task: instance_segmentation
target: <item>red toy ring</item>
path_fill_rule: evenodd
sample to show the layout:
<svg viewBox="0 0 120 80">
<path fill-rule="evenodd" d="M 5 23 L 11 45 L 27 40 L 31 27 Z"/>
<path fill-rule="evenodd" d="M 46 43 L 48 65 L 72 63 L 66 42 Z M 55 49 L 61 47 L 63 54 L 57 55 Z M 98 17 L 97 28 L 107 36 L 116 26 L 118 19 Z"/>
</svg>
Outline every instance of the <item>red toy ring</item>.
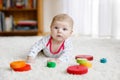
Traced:
<svg viewBox="0 0 120 80">
<path fill-rule="evenodd" d="M 75 59 L 80 58 L 84 58 L 90 61 L 94 60 L 93 59 L 93 56 L 89 55 L 79 55 L 75 56 Z"/>
<path fill-rule="evenodd" d="M 19 72 L 31 70 L 31 66 L 28 64 L 27 63 L 24 67 L 13 69 L 15 71 L 19 71 Z"/>
<path fill-rule="evenodd" d="M 88 72 L 88 68 L 84 66 L 80 65 L 72 65 L 74 66 L 70 66 L 67 68 L 67 72 L 70 74 L 78 74 L 76 75 L 81 74 L 79 75 L 84 74 Z"/>
</svg>

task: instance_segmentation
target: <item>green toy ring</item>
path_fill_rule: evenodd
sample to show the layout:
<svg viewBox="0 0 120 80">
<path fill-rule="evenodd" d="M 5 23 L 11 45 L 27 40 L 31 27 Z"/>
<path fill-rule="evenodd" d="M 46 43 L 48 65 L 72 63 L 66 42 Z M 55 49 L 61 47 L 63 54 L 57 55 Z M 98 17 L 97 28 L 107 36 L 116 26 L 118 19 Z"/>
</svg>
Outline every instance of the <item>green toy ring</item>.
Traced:
<svg viewBox="0 0 120 80">
<path fill-rule="evenodd" d="M 56 63 L 54 62 L 47 62 L 47 67 L 52 68 L 56 67 Z"/>
</svg>

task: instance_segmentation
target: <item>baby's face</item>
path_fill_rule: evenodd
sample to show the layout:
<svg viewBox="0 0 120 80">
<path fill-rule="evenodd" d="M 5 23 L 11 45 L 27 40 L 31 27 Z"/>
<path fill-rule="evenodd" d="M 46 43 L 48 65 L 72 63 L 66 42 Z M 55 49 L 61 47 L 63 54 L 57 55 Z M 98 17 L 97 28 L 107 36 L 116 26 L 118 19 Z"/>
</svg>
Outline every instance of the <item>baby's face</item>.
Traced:
<svg viewBox="0 0 120 80">
<path fill-rule="evenodd" d="M 54 40 L 59 41 L 63 41 L 67 39 L 72 33 L 72 28 L 70 26 L 68 22 L 64 22 L 56 21 L 51 25 L 51 34 Z"/>
</svg>

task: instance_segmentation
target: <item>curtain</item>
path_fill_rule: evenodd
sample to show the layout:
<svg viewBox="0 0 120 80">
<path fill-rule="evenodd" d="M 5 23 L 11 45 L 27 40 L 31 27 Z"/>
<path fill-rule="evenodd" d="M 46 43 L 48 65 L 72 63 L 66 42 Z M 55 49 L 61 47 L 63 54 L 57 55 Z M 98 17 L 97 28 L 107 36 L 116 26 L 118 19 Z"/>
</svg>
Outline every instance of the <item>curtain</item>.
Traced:
<svg viewBox="0 0 120 80">
<path fill-rule="evenodd" d="M 49 16 L 50 17 L 49 20 L 55 15 L 59 13 L 66 13 L 72 16 L 72 17 L 74 21 L 74 30 L 73 34 L 76 35 L 85 35 L 90 36 L 96 38 L 102 37 L 103 38 L 113 38 L 120 39 L 120 8 L 119 10 L 120 5 L 120 1 L 118 0 L 53 0 L 51 1 L 49 0 L 49 13 L 47 10 L 45 13 L 47 12 L 46 16 Z M 46 3 L 48 3 L 48 0 L 43 1 L 46 2 L 44 6 L 45 9 L 46 7 Z M 48 20 L 48 17 L 46 17 L 45 21 L 45 23 L 47 19 Z M 45 24 L 47 27 L 46 23 Z M 48 4 L 47 5 L 48 7 Z"/>
<path fill-rule="evenodd" d="M 119 39 L 120 37 L 120 8 L 119 10 L 120 5 L 120 1 L 118 0 L 62 0 L 63 4 L 63 12 L 67 13 L 73 17 L 74 21 L 74 34 L 84 35 L 88 35 L 96 38 L 98 37 L 107 38 L 115 38 Z"/>
</svg>

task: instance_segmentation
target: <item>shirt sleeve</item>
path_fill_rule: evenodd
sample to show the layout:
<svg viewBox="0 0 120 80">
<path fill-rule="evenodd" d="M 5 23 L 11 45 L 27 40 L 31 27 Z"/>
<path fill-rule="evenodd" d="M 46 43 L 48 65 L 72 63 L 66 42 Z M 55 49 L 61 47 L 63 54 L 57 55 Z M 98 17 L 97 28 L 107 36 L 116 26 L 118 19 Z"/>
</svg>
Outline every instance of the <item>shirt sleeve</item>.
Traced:
<svg viewBox="0 0 120 80">
<path fill-rule="evenodd" d="M 64 49 L 62 54 L 61 55 L 58 59 L 63 62 L 69 62 L 70 57 L 73 50 L 73 46 L 71 40 L 66 40 L 68 41 L 65 41 L 64 45 Z"/>
<path fill-rule="evenodd" d="M 43 37 L 43 38 L 36 42 L 35 43 L 31 48 L 28 54 L 28 56 L 30 56 L 34 58 L 35 58 L 40 51 L 45 48 L 46 44 L 47 40 L 48 42 L 48 37 Z"/>
</svg>

